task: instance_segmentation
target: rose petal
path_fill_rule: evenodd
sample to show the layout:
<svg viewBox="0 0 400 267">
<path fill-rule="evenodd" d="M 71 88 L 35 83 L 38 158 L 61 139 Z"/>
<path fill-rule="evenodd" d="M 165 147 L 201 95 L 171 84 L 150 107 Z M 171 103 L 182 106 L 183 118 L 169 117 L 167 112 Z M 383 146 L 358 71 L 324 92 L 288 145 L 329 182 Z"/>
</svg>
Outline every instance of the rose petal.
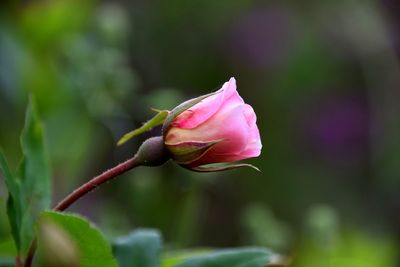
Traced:
<svg viewBox="0 0 400 267">
<path fill-rule="evenodd" d="M 220 110 L 205 123 L 193 129 L 183 129 L 174 127 L 169 130 L 166 137 L 166 143 L 171 144 L 188 141 L 203 141 L 203 142 L 221 139 L 225 140 L 213 147 L 213 152 L 219 154 L 226 153 L 235 154 L 241 151 L 246 147 L 249 133 L 247 123 L 243 113 L 243 105 L 230 105 L 226 102 Z"/>
<path fill-rule="evenodd" d="M 254 157 L 255 157 L 259 156 L 261 153 L 262 144 L 261 143 L 260 134 L 258 129 L 257 126 L 254 126 L 254 127 L 250 129 L 249 137 L 249 141 L 245 149 L 239 154 L 245 158 Z"/>
<path fill-rule="evenodd" d="M 246 104 L 245 103 L 244 110 L 244 114 L 248 123 L 249 128 L 250 127 L 253 127 L 256 123 L 256 115 L 253 109 L 250 105 Z"/>
<path fill-rule="evenodd" d="M 191 108 L 181 114 L 176 118 L 172 124 L 173 127 L 177 127 L 181 128 L 190 129 L 194 128 L 198 126 L 207 120 L 217 112 L 225 101 L 230 98 L 236 95 L 243 102 L 236 90 L 236 82 L 234 78 L 231 78 L 229 81 L 224 83 L 224 84 L 217 94 L 209 97 L 205 99 Z"/>
<path fill-rule="evenodd" d="M 210 152 L 207 159 L 213 159 L 215 163 L 222 162 L 228 162 L 237 161 L 253 157 L 256 157 L 260 155 L 262 146 L 259 131 L 256 125 L 250 129 L 250 130 L 248 138 L 248 143 L 244 149 L 238 153 L 234 154 L 226 153 L 218 153 L 218 152 L 213 155 L 212 158 L 210 156 Z M 199 164 L 197 163 L 205 164 L 203 159 L 203 162 L 199 161 L 194 163 Z"/>
<path fill-rule="evenodd" d="M 224 84 L 222 88 L 225 92 L 225 96 L 224 101 L 225 101 L 232 98 L 240 102 L 240 103 L 244 103 L 243 99 L 242 98 L 237 91 L 237 87 L 235 78 L 233 77 L 231 77 L 229 81 L 224 83 Z"/>
</svg>

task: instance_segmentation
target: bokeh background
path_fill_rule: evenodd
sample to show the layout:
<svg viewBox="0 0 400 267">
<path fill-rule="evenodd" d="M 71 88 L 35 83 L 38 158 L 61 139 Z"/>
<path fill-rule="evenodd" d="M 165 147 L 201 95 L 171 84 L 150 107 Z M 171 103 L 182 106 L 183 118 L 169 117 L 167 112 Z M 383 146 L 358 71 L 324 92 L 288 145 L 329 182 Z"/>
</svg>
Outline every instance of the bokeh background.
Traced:
<svg viewBox="0 0 400 267">
<path fill-rule="evenodd" d="M 0 144 L 14 167 L 20 160 L 19 136 L 29 95 L 35 97 L 45 128 L 53 175 L 54 202 L 59 200 L 79 184 L 132 155 L 146 137 L 157 134 L 159 128 L 118 148 L 115 143 L 123 134 L 139 126 L 153 115 L 151 108 L 170 109 L 182 101 L 217 89 L 233 75 L 237 80 L 239 93 L 256 111 L 263 144 L 263 155 L 247 162 L 260 166 L 262 174 L 246 169 L 205 175 L 192 173 L 171 163 L 159 168 L 139 168 L 104 186 L 83 199 L 70 210 L 86 215 L 99 226 L 110 240 L 137 227 L 159 228 L 169 248 L 208 247 L 229 247 L 251 245 L 267 246 L 293 259 L 293 266 L 319 266 L 384 267 L 399 266 L 400 212 L 400 2 L 393 0 L 270 0 L 191 0 L 106 1 L 84 0 L 2 0 L 0 6 Z M 0 185 L 0 240 L 7 240 L 10 234 L 5 213 L 6 193 L 2 179 Z"/>
</svg>

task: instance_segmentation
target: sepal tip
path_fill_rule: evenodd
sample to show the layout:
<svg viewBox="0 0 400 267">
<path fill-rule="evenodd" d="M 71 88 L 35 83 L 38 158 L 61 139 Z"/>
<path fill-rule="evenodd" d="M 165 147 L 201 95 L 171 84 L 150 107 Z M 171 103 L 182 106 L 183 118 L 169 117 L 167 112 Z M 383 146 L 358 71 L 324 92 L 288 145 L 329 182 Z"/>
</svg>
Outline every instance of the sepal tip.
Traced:
<svg viewBox="0 0 400 267">
<path fill-rule="evenodd" d="M 235 164 L 219 166 L 211 166 L 207 167 L 207 165 L 198 166 L 196 167 L 192 167 L 184 165 L 180 165 L 183 167 L 189 170 L 191 170 L 197 172 L 217 172 L 234 169 L 240 168 L 247 167 L 251 168 L 259 172 L 261 172 L 261 170 L 257 167 L 251 164 L 248 164 L 243 163 L 239 164 Z"/>
</svg>

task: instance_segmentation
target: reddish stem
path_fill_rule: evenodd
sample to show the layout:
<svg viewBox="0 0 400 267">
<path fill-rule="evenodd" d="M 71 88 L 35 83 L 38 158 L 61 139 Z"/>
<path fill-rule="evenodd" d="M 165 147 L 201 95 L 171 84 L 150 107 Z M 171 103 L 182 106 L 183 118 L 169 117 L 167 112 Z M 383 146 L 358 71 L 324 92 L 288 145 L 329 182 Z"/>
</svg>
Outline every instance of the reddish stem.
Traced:
<svg viewBox="0 0 400 267">
<path fill-rule="evenodd" d="M 140 166 L 142 163 L 137 160 L 137 156 L 127 160 L 95 177 L 75 190 L 55 206 L 53 210 L 58 211 L 64 211 L 79 199 L 96 188 L 102 184 L 111 180 L 131 169 L 135 167 Z M 31 267 L 36 248 L 36 240 L 34 240 L 31 245 L 28 252 L 25 262 L 24 267 Z"/>
<path fill-rule="evenodd" d="M 27 256 L 25 260 L 25 262 L 24 267 L 31 267 L 33 259 L 36 249 L 36 244 L 37 242 L 36 237 L 32 242 L 29 248 Z"/>
<path fill-rule="evenodd" d="M 22 262 L 21 257 L 22 256 L 18 255 L 16 257 L 16 267 L 22 267 Z"/>
<path fill-rule="evenodd" d="M 100 185 L 113 179 L 129 170 L 133 168 L 142 165 L 137 161 L 136 156 L 104 172 L 81 186 L 70 194 L 60 202 L 56 206 L 53 210 L 58 211 L 63 211 L 74 203 L 83 196 L 90 192 Z"/>
</svg>

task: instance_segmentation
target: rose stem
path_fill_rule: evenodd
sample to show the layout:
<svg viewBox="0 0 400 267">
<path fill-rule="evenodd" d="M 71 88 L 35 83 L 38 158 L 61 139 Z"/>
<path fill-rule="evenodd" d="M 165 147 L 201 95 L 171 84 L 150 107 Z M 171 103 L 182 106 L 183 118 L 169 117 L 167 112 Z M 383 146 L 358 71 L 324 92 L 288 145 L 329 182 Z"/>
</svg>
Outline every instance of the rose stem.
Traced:
<svg viewBox="0 0 400 267">
<path fill-rule="evenodd" d="M 16 257 L 16 267 L 22 267 L 22 264 L 21 257 L 22 256 L 18 255 Z"/>
<path fill-rule="evenodd" d="M 58 211 L 64 211 L 79 199 L 96 188 L 102 184 L 111 180 L 131 169 L 139 166 L 142 164 L 137 160 L 137 156 L 127 160 L 95 177 L 75 190 L 71 193 L 54 207 L 53 210 Z M 36 247 L 36 240 L 34 240 L 31 245 L 28 252 L 25 262 L 24 267 L 31 267 L 32 261 L 35 253 Z"/>
<path fill-rule="evenodd" d="M 58 211 L 63 211 L 69 207 L 75 202 L 83 196 L 90 192 L 100 185 L 113 179 L 131 169 L 135 167 L 140 166 L 140 163 L 136 160 L 136 156 L 132 158 L 127 160 L 95 177 L 75 190 L 60 202 L 56 206 L 53 210 Z"/>
</svg>

